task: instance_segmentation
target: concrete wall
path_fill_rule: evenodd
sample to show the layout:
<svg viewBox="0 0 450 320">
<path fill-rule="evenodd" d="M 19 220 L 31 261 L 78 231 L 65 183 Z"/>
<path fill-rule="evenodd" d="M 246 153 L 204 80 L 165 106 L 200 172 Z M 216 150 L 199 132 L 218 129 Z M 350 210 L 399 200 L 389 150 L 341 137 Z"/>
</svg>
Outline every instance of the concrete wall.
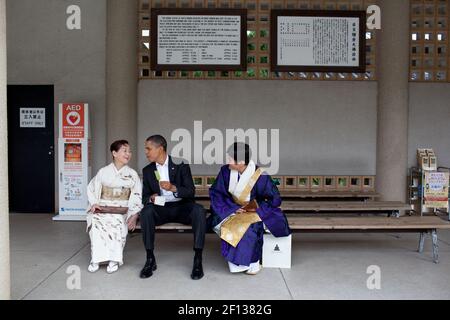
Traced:
<svg viewBox="0 0 450 320">
<path fill-rule="evenodd" d="M 106 0 L 7 0 L 7 43 L 8 65 L 8 84 L 32 85 L 37 84 L 53 84 L 55 88 L 55 109 L 60 102 L 86 102 L 90 104 L 93 142 L 93 172 L 105 164 L 106 147 L 105 96 L 106 9 Z M 66 10 L 69 5 L 79 5 L 81 9 L 81 30 L 68 30 L 66 26 L 67 15 Z"/>
<path fill-rule="evenodd" d="M 303 81 L 235 81 L 144 80 L 139 82 L 138 95 L 138 136 L 142 142 L 139 146 L 139 169 L 146 165 L 146 160 L 143 154 L 143 142 L 148 135 L 155 133 L 161 133 L 169 139 L 173 130 L 177 128 L 187 128 L 193 136 L 194 120 L 203 120 L 203 131 L 211 128 L 217 128 L 223 131 L 227 128 L 243 128 L 280 129 L 280 174 L 329 174 L 344 175 L 348 174 L 367 175 L 375 175 L 376 147 L 376 104 L 377 84 L 373 82 L 325 82 Z M 199 174 L 215 174 L 218 167 L 202 165 L 193 167 L 193 172 Z"/>
<path fill-rule="evenodd" d="M 410 83 L 409 129 L 409 144 L 408 148 L 409 152 L 408 163 L 410 167 L 417 165 L 416 156 L 416 152 L 417 148 L 433 148 L 437 156 L 438 166 L 450 167 L 450 83 L 444 83 L 440 84 L 434 83 Z"/>
</svg>

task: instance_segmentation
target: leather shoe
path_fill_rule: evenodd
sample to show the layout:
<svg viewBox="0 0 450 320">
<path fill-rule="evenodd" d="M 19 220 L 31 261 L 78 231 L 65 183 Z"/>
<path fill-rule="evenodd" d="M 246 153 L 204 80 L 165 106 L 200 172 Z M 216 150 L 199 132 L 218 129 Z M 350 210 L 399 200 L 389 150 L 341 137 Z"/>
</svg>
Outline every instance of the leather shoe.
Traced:
<svg viewBox="0 0 450 320">
<path fill-rule="evenodd" d="M 195 280 L 199 280 L 200 279 L 204 276 L 202 264 L 202 261 L 203 260 L 195 258 L 197 259 L 194 259 L 194 263 L 191 275 L 191 279 Z"/>
<path fill-rule="evenodd" d="M 151 277 L 153 274 L 153 270 L 154 272 L 157 268 L 156 261 L 155 259 L 148 259 L 145 264 L 145 265 L 141 271 L 140 274 L 140 278 L 144 279 L 147 278 Z"/>
</svg>

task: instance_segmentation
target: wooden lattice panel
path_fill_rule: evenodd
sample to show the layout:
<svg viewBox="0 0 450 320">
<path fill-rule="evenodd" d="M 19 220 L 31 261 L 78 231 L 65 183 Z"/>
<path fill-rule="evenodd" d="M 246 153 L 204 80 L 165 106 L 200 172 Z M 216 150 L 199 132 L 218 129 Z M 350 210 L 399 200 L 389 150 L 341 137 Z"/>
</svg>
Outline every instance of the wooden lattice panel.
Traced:
<svg viewBox="0 0 450 320">
<path fill-rule="evenodd" d="M 410 81 L 419 82 L 449 82 L 450 63 L 449 42 L 448 38 L 450 29 L 449 16 L 450 4 L 450 0 L 411 0 L 410 21 Z"/>
<path fill-rule="evenodd" d="M 138 62 L 140 79 L 214 79 L 223 80 L 230 79 L 267 80 L 271 79 L 290 80 L 376 80 L 375 66 L 375 30 L 366 30 L 366 64 L 367 68 L 365 73 L 299 72 L 270 72 L 270 9 L 289 9 L 340 10 L 366 10 L 369 5 L 376 4 L 376 0 L 140 0 L 139 9 L 139 49 Z M 244 8 L 248 10 L 247 22 L 248 26 L 247 35 L 248 40 L 247 51 L 247 71 L 150 71 L 150 8 Z"/>
<path fill-rule="evenodd" d="M 375 176 L 297 176 L 293 175 L 289 176 L 282 176 L 278 175 L 276 176 L 272 176 L 272 179 L 277 186 L 279 190 L 290 191 L 296 190 L 301 191 L 370 191 L 375 192 Z M 209 188 L 214 183 L 216 176 L 205 176 L 197 175 L 193 177 L 194 184 L 199 190 Z"/>
</svg>

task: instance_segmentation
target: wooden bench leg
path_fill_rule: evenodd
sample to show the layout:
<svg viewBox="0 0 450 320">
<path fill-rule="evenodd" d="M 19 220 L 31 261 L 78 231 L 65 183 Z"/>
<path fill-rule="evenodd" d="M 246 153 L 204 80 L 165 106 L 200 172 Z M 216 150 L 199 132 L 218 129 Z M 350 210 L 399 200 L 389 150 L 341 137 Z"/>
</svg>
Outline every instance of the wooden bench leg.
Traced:
<svg viewBox="0 0 450 320">
<path fill-rule="evenodd" d="M 436 229 L 433 229 L 431 233 L 432 238 L 432 242 L 433 260 L 435 264 L 439 263 L 438 248 L 438 240 L 437 233 Z"/>
<path fill-rule="evenodd" d="M 439 264 L 438 246 L 438 242 L 437 231 L 438 230 L 434 229 L 432 231 L 431 229 L 432 246 L 433 262 L 437 264 L 438 262 Z M 422 253 L 424 248 L 424 243 L 426 235 L 426 232 L 425 232 L 421 232 L 420 235 L 418 251 L 420 253 Z M 431 233 L 429 232 L 427 232 L 427 233 Z"/>
<path fill-rule="evenodd" d="M 421 232 L 420 235 L 419 243 L 418 252 L 421 253 L 423 252 L 424 246 L 425 237 L 426 233 L 425 232 Z"/>
</svg>

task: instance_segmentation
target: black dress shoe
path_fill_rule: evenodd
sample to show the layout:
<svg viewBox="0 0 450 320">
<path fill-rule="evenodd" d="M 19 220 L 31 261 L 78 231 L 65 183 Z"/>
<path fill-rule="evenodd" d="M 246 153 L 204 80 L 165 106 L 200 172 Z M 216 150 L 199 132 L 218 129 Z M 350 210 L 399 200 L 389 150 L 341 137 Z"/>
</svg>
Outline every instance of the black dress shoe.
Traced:
<svg viewBox="0 0 450 320">
<path fill-rule="evenodd" d="M 141 271 L 140 274 L 140 278 L 144 278 L 143 279 L 151 277 L 153 274 L 153 270 L 154 272 L 157 268 L 156 261 L 155 259 L 148 259 L 145 264 L 145 265 Z"/>
<path fill-rule="evenodd" d="M 195 280 L 199 280 L 200 279 L 204 276 L 202 264 L 202 260 L 200 259 L 194 259 L 194 263 L 191 275 L 191 279 Z"/>
</svg>

